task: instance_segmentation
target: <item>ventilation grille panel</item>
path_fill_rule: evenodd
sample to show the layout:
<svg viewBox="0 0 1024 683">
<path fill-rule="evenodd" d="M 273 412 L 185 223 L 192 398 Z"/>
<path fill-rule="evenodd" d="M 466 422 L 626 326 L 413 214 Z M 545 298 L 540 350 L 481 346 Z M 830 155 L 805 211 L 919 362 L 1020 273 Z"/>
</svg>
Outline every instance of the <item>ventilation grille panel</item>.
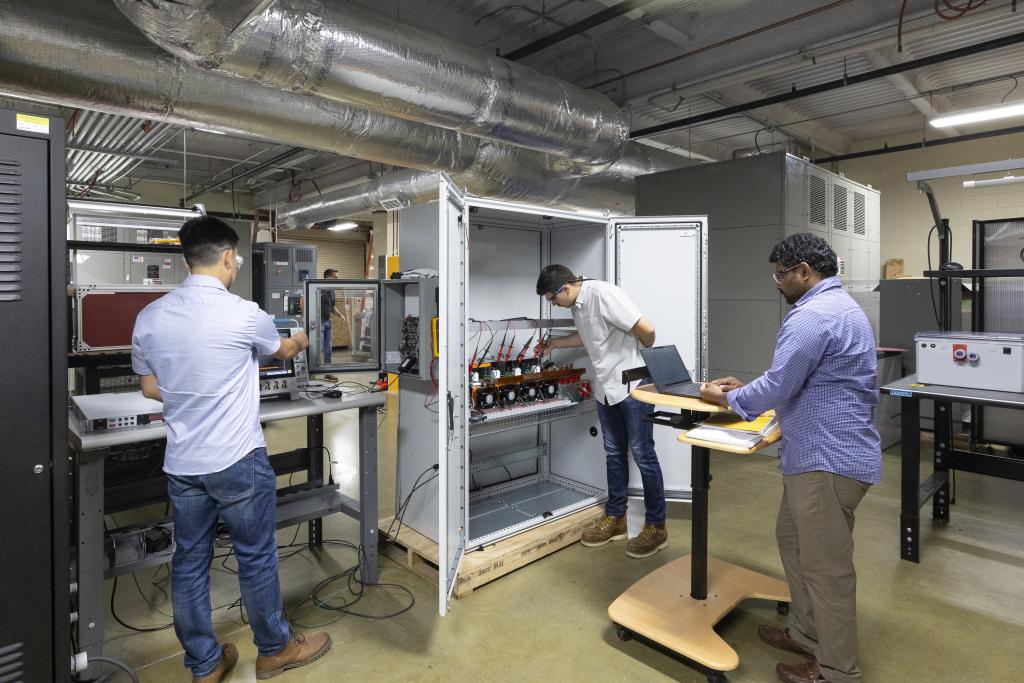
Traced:
<svg viewBox="0 0 1024 683">
<path fill-rule="evenodd" d="M 21 301 L 22 281 L 21 269 L 22 257 L 22 177 L 21 164 L 16 160 L 0 158 L 0 302 Z"/>
<path fill-rule="evenodd" d="M 0 683 L 12 683 L 24 681 L 24 643 L 19 642 L 6 645 L 0 646 Z"/>
<path fill-rule="evenodd" d="M 854 233 L 858 235 L 866 235 L 865 195 L 854 192 Z"/>
<path fill-rule="evenodd" d="M 275 247 L 271 249 L 271 261 L 276 262 L 289 262 L 289 249 L 287 248 Z"/>
<path fill-rule="evenodd" d="M 845 232 L 849 230 L 848 219 L 848 192 L 846 188 L 838 185 L 833 187 L 833 230 Z"/>
<path fill-rule="evenodd" d="M 404 202 L 401 198 L 397 197 L 392 197 L 384 198 L 379 201 L 379 205 L 386 210 L 399 210 L 405 208 L 408 202 Z"/>
<path fill-rule="evenodd" d="M 812 175 L 809 178 L 809 222 L 814 224 L 823 225 L 827 225 L 827 181 L 823 178 Z"/>
<path fill-rule="evenodd" d="M 296 262 L 309 263 L 313 263 L 315 260 L 315 250 L 311 248 L 297 248 L 295 251 L 295 258 Z"/>
</svg>

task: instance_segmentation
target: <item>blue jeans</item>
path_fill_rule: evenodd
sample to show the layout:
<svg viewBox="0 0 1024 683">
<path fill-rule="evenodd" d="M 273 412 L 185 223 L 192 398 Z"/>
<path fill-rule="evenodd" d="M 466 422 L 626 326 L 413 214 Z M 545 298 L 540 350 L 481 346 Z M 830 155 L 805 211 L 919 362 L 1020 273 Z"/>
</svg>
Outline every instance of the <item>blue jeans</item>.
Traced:
<svg viewBox="0 0 1024 683">
<path fill-rule="evenodd" d="M 322 337 L 322 362 L 326 364 L 331 363 L 333 346 L 332 333 L 332 321 L 328 318 L 321 321 Z"/>
<path fill-rule="evenodd" d="M 665 523 L 666 511 L 663 476 L 654 446 L 652 423 L 643 421 L 643 417 L 654 411 L 656 406 L 628 397 L 624 401 L 610 406 L 599 401 L 597 405 L 598 416 L 601 424 L 607 465 L 608 497 L 606 504 L 606 515 L 620 516 L 626 513 L 629 474 L 627 450 L 631 450 L 642 478 L 645 506 L 645 521 L 650 524 L 661 525 Z"/>
<path fill-rule="evenodd" d="M 176 546 L 172 561 L 171 582 L 175 632 L 185 651 L 185 665 L 197 678 L 209 674 L 220 660 L 221 647 L 212 629 L 209 573 L 213 551 L 218 516 L 227 524 L 237 560 L 240 589 L 254 635 L 254 641 L 260 654 L 273 655 L 282 651 L 290 639 L 290 626 L 284 615 L 278 573 L 277 543 L 275 525 L 276 477 L 264 448 L 257 448 L 226 469 L 212 474 L 191 476 L 167 475 L 169 495 L 172 503 Z"/>
</svg>

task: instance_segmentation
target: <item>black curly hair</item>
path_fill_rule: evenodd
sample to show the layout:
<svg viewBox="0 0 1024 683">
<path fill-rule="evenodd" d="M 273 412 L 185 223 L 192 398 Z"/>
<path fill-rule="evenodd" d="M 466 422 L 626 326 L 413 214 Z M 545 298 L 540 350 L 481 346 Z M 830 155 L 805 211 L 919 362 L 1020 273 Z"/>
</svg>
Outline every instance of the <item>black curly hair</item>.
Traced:
<svg viewBox="0 0 1024 683">
<path fill-rule="evenodd" d="M 811 233 L 800 233 L 789 236 L 775 245 L 768 259 L 770 263 L 779 263 L 788 268 L 804 262 L 823 277 L 832 277 L 838 273 L 838 261 L 836 253 L 824 239 Z"/>
</svg>

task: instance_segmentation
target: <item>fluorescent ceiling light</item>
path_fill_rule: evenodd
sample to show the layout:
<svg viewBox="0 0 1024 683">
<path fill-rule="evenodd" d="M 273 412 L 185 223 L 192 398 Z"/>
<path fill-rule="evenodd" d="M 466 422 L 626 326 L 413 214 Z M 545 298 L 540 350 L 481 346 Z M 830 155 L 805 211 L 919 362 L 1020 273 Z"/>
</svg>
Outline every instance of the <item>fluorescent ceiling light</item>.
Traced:
<svg viewBox="0 0 1024 683">
<path fill-rule="evenodd" d="M 1024 176 L 1018 176 L 1008 175 L 1001 178 L 978 180 L 971 180 L 963 181 L 963 188 L 972 188 L 1015 184 L 1020 183 L 1024 183 Z"/>
<path fill-rule="evenodd" d="M 89 215 L 99 213 L 105 214 L 136 215 L 187 219 L 206 214 L 205 208 L 200 203 L 188 209 L 104 202 L 71 199 L 67 201 L 67 206 L 71 212 Z"/>
<path fill-rule="evenodd" d="M 934 127 L 950 127 L 1024 115 L 1024 102 L 1015 102 L 1017 103 L 1002 104 L 991 107 L 960 112 L 933 119 L 929 123 Z"/>
<path fill-rule="evenodd" d="M 328 231 L 341 231 L 350 230 L 359 227 L 358 223 L 350 221 L 344 222 L 333 225 L 327 228 Z"/>
</svg>

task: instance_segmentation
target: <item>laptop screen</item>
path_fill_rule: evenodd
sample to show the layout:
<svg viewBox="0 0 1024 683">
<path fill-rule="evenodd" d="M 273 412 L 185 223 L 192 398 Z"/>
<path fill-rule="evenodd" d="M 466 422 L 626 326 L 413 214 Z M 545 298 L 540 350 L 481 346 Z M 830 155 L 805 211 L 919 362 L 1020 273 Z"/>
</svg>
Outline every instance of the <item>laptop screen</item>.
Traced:
<svg viewBox="0 0 1024 683">
<path fill-rule="evenodd" d="M 682 360 L 677 348 L 673 345 L 666 345 L 647 349 L 641 348 L 640 350 L 652 379 L 659 388 L 678 383 L 691 381 L 691 377 Z"/>
</svg>

